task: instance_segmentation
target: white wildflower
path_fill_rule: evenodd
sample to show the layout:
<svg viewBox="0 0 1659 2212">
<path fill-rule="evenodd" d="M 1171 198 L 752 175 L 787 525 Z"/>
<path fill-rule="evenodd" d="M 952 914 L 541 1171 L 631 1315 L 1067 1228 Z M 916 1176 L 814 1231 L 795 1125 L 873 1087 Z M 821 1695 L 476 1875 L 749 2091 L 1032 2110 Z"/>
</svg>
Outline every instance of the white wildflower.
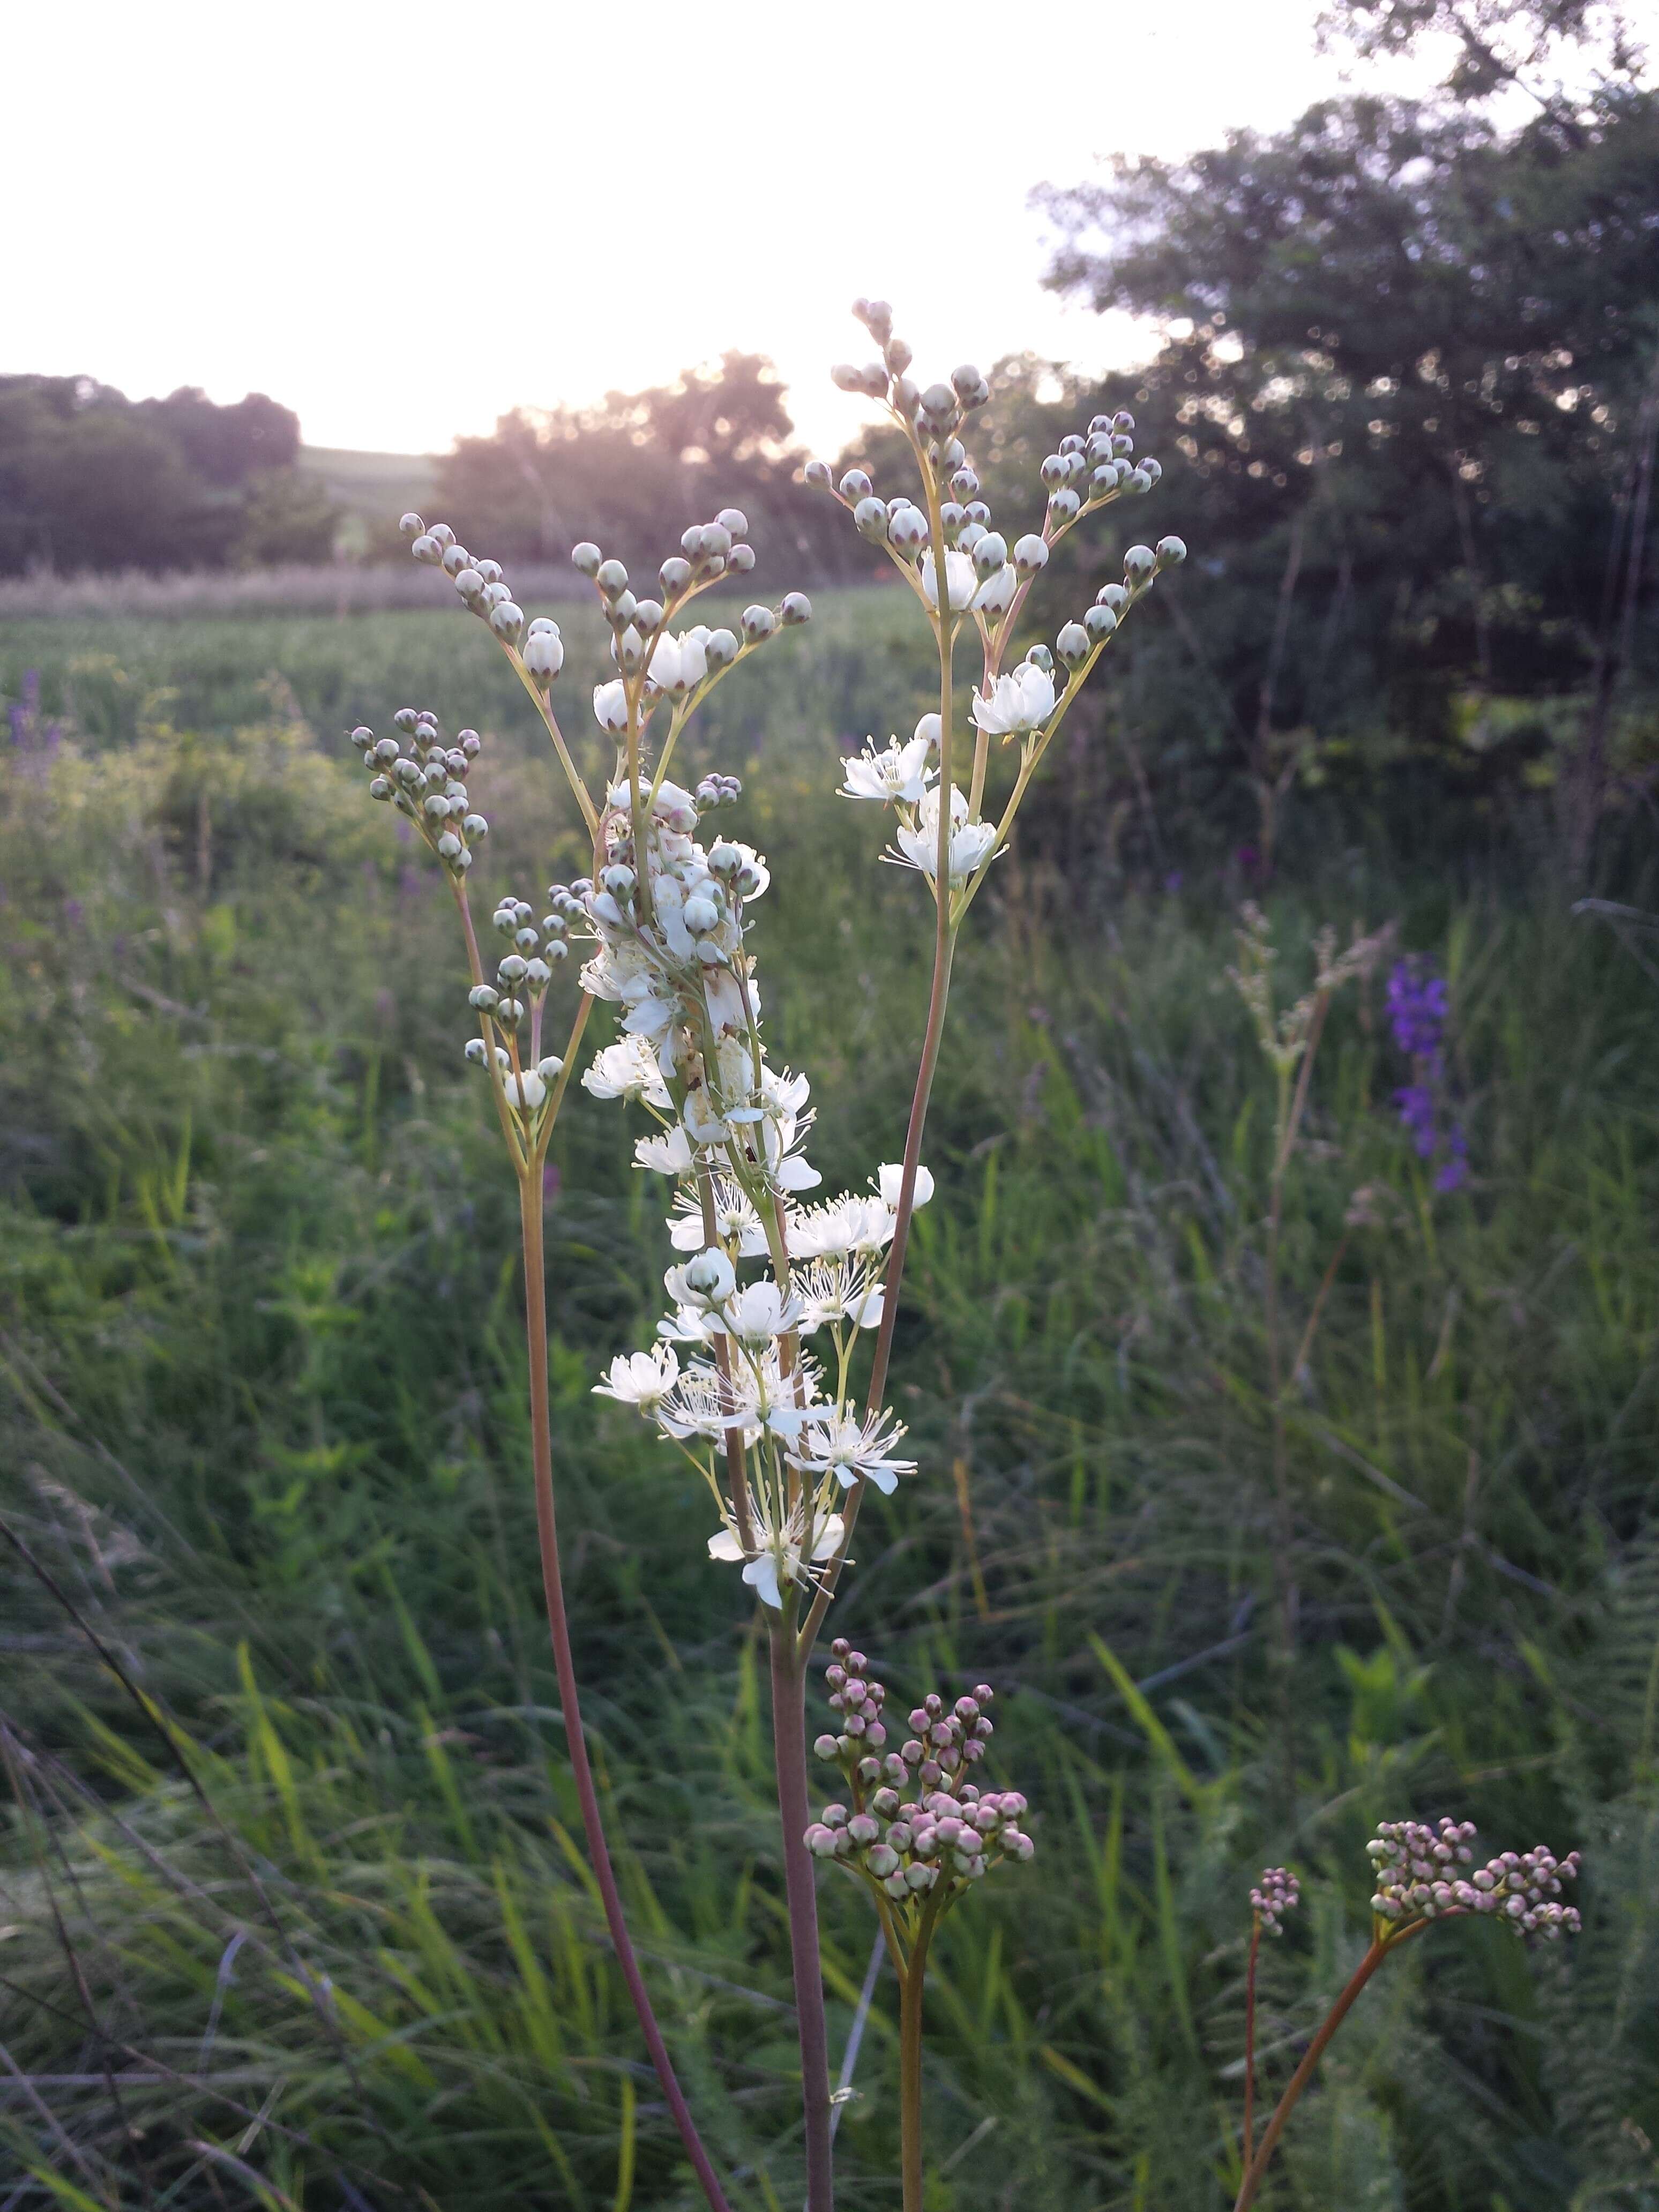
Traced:
<svg viewBox="0 0 1659 2212">
<path fill-rule="evenodd" d="M 664 1342 L 650 1352 L 619 1354 L 611 1360 L 605 1382 L 594 1386 L 594 1392 L 635 1407 L 645 1415 L 653 1414 L 665 1395 L 672 1389 L 680 1374 L 678 1358 L 670 1346 Z"/>
<path fill-rule="evenodd" d="M 946 586 L 951 612 L 961 612 L 971 605 L 977 586 L 977 577 L 969 555 L 953 550 L 945 554 Z M 925 597 L 930 607 L 938 610 L 938 584 L 934 554 L 930 550 L 921 556 L 919 571 Z"/>
<path fill-rule="evenodd" d="M 595 687 L 593 694 L 593 708 L 596 718 L 601 728 L 612 732 L 624 732 L 628 726 L 628 709 L 625 684 L 620 678 Z"/>
<path fill-rule="evenodd" d="M 848 1489 L 866 1479 L 887 1495 L 895 1491 L 899 1475 L 915 1473 L 916 1462 L 890 1455 L 906 1431 L 884 1410 L 860 1419 L 855 1414 L 831 1409 L 823 1417 L 810 1416 L 788 1457 L 809 1475 L 833 1475 Z"/>
<path fill-rule="evenodd" d="M 885 803 L 901 802 L 912 806 L 919 805 L 927 789 L 928 745 L 925 740 L 915 738 L 902 747 L 895 738 L 879 753 L 869 744 L 863 753 L 847 761 L 841 795 Z"/>
<path fill-rule="evenodd" d="M 948 848 L 949 879 L 953 885 L 966 882 L 987 858 L 996 843 L 996 827 L 987 822 L 969 823 L 967 798 L 954 786 L 950 799 L 951 828 Z M 916 811 L 915 826 L 901 826 L 896 833 L 899 853 L 893 856 L 900 864 L 915 868 L 932 882 L 934 875 L 939 844 L 939 793 L 936 786 L 927 791 Z"/>
<path fill-rule="evenodd" d="M 1053 680 L 1044 671 L 1029 663 L 1024 663 L 1012 672 L 996 678 L 990 699 L 975 694 L 970 706 L 975 726 L 989 734 L 1004 736 L 1030 732 L 1039 726 L 1054 709 L 1056 696 Z"/>
<path fill-rule="evenodd" d="M 903 1173 L 902 1164 L 882 1164 L 878 1172 L 878 1185 L 883 1203 L 890 1214 L 896 1213 L 900 1201 Z M 913 1206 L 919 1207 L 927 1204 L 933 1195 L 935 1185 L 931 1171 L 923 1164 L 918 1162 L 914 1188 Z"/>
</svg>

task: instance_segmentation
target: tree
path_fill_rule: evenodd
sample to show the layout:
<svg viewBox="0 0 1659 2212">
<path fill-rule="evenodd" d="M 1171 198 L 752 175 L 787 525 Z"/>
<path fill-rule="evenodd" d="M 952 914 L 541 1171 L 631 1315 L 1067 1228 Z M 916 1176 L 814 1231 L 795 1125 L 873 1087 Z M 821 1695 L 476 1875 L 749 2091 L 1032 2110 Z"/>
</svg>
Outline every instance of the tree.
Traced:
<svg viewBox="0 0 1659 2212">
<path fill-rule="evenodd" d="M 564 561 L 576 540 L 598 527 L 606 548 L 632 565 L 660 559 L 665 522 L 705 522 L 721 505 L 740 506 L 765 554 L 791 556 L 795 573 L 825 580 L 865 573 L 867 563 L 847 549 L 817 498 L 796 480 L 800 459 L 781 384 L 764 357 L 732 351 L 715 368 L 687 369 L 672 386 L 631 393 L 611 392 L 596 407 L 513 411 L 489 438 L 463 438 L 440 465 L 438 501 L 464 542 L 494 556 Z"/>
<path fill-rule="evenodd" d="M 1659 175 L 1659 100 L 1627 82 L 1605 81 L 1570 113 L 1549 103 L 1509 136 L 1470 106 L 1356 99 L 1321 103 L 1281 135 L 1241 131 L 1185 163 L 1119 160 L 1108 183 L 1048 194 L 1067 236 L 1049 276 L 1058 288 L 1160 319 L 1164 341 L 1139 380 L 1141 412 L 1178 480 L 1171 504 L 1191 511 L 1194 546 L 1224 568 L 1220 604 L 1209 604 L 1203 651 L 1227 706 L 1228 735 L 1261 777 L 1275 739 L 1304 730 L 1379 754 L 1395 731 L 1484 770 L 1492 750 L 1539 751 L 1562 720 L 1549 701 L 1592 682 L 1614 626 L 1638 641 L 1630 591 L 1608 591 L 1609 562 L 1640 592 L 1641 564 L 1630 565 L 1639 482 L 1651 469 L 1652 395 L 1659 331 L 1652 279 Z"/>
</svg>

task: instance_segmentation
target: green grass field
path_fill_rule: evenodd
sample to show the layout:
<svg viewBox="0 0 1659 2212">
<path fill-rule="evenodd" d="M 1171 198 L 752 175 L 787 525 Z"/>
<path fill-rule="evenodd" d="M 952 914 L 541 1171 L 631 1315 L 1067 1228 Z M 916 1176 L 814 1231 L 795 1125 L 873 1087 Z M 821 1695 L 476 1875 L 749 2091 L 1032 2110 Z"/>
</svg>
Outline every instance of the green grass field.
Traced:
<svg viewBox="0 0 1659 2212">
<path fill-rule="evenodd" d="M 1262 1246 L 1273 1088 L 1225 974 L 1234 919 L 1220 879 L 1169 891 L 1054 856 L 1051 810 L 973 914 L 927 1149 L 940 1188 L 919 1223 L 894 1371 L 921 1474 L 866 1511 L 839 1615 L 901 1699 L 987 1678 L 1000 1692 L 993 1772 L 1031 1798 L 1036 1861 L 989 1884 L 944 1930 L 929 1985 L 929 2203 L 939 2212 L 1224 2212 L 1237 2183 L 1246 1893 L 1264 1861 L 1299 1869 L 1307 1904 L 1265 1964 L 1264 2075 L 1275 2084 L 1366 1941 L 1366 1839 L 1378 1819 L 1456 1811 L 1502 1845 L 1584 1849 L 1583 1938 L 1535 1954 L 1484 1923 L 1414 1943 L 1362 2002 L 1264 2199 L 1282 2212 L 1644 2212 L 1659 2205 L 1659 1539 L 1653 1514 L 1659 1314 L 1659 989 L 1540 865 L 1417 874 L 1359 840 L 1308 840 L 1269 898 L 1285 997 L 1304 988 L 1316 927 L 1389 921 L 1451 981 L 1450 1068 L 1470 1146 L 1468 1188 L 1437 1195 L 1398 1127 L 1381 978 L 1335 1006 L 1287 1191 L 1286 1338 L 1310 1332 L 1288 1416 L 1300 1629 L 1292 1662 L 1276 1666 Z M 608 1952 L 581 1854 L 536 1583 L 512 1183 L 462 1054 L 465 980 L 448 904 L 337 734 L 409 702 L 484 732 L 480 902 L 577 872 L 582 846 L 511 674 L 460 616 L 374 617 L 0 625 L 0 695 L 34 670 L 64 739 L 10 747 L 0 787 L 0 1486 L 4 1499 L 0 1712 L 0 2206 L 671 2209 L 695 2201 Z M 591 1383 L 653 1327 L 668 1238 L 621 1109 L 572 1094 L 550 1211 L 556 1463 L 580 1662 L 627 1891 L 676 2057 L 744 2212 L 799 2205 L 788 1978 L 757 1622 L 704 1552 L 708 1513 L 690 1478 Z M 775 1060 L 811 1074 L 826 1184 L 857 1183 L 899 1148 L 927 981 L 927 926 L 915 879 L 880 864 L 874 814 L 833 798 L 837 741 L 908 726 L 927 700 L 927 660 L 892 593 L 838 599 L 720 691 L 695 756 L 745 776 L 739 827 L 773 865 L 757 938 Z M 848 2212 L 896 2206 L 896 2002 L 878 1980 L 838 2140 Z M 872 1952 L 865 1900 L 828 1870 L 821 1886 L 837 2063 Z M 585 736 L 598 635 L 574 622 L 567 720 Z"/>
</svg>

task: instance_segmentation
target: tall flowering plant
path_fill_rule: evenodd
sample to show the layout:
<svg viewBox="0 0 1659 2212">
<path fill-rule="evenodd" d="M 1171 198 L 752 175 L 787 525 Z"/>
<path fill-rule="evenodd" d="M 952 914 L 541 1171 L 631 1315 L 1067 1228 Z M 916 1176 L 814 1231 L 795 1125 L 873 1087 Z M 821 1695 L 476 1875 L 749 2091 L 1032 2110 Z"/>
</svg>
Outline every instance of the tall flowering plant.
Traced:
<svg viewBox="0 0 1659 2212">
<path fill-rule="evenodd" d="M 374 796 L 413 823 L 448 881 L 466 954 L 471 1060 L 479 1068 L 519 1185 L 534 1487 L 544 1594 L 575 1786 L 606 1922 L 671 2112 L 709 2206 L 728 2203 L 676 2079 L 624 1919 L 586 1750 L 562 1589 L 548 1404 L 544 1164 L 596 1003 L 615 1009 L 615 1036 L 588 1060 L 580 1090 L 643 1115 L 635 1161 L 671 1186 L 665 1308 L 651 1344 L 614 1358 L 598 1391 L 636 1409 L 707 1487 L 710 1560 L 734 1569 L 762 1607 L 769 1635 L 775 1771 L 800 2051 L 808 2212 L 833 2208 L 831 2101 L 815 1883 L 822 1861 L 843 1868 L 870 1895 L 901 1982 L 904 2212 L 922 2205 L 920 2060 L 923 1976 L 933 1930 L 988 1872 L 1031 1858 L 1024 1798 L 983 1777 L 991 1688 L 914 1708 L 908 1737 L 889 1749 L 883 1687 L 842 1639 L 828 1671 L 835 1726 L 813 1747 L 840 1769 L 846 1797 L 811 1814 L 805 1692 L 809 1663 L 848 1561 L 864 1498 L 918 1473 L 885 1395 L 910 1224 L 934 1189 L 921 1156 L 958 935 L 1064 718 L 1125 618 L 1186 549 L 1176 537 L 1127 548 L 1121 571 L 1054 640 L 1014 653 L 1032 583 L 1077 523 L 1154 489 L 1158 464 L 1135 459 L 1131 417 L 1097 416 L 1042 461 L 1040 524 L 1011 538 L 996 526 L 963 440 L 989 388 L 972 366 L 921 387 L 884 302 L 856 303 L 878 357 L 835 379 L 880 404 L 908 445 L 915 489 L 878 490 L 866 471 L 806 470 L 909 589 L 938 654 L 938 710 L 845 764 L 844 795 L 890 814 L 888 860 L 914 874 L 932 911 L 933 970 L 901 1158 L 874 1164 L 864 1188 L 826 1194 L 807 1154 L 814 1125 L 809 1079 L 771 1059 L 757 959 L 757 911 L 770 882 L 765 858 L 726 828 L 741 786 L 716 773 L 688 787 L 672 775 L 684 729 L 720 682 L 812 611 L 800 592 L 747 605 L 730 624 L 692 618 L 703 595 L 754 568 L 744 515 L 732 507 L 690 528 L 643 590 L 595 543 L 574 549 L 609 632 L 613 674 L 593 690 L 590 732 L 568 732 L 552 704 L 565 647 L 555 621 L 525 617 L 497 562 L 473 555 L 446 525 L 403 518 L 414 558 L 442 569 L 505 653 L 544 727 L 585 827 L 590 872 L 536 901 L 508 894 L 490 917 L 500 948 L 485 961 L 467 880 L 489 825 L 467 784 L 483 741 L 470 729 L 447 738 L 430 709 L 402 708 L 387 735 L 355 730 Z M 975 680 L 958 687 L 954 657 L 965 640 L 978 648 Z M 574 949 L 574 1006 L 552 1012 Z"/>
</svg>

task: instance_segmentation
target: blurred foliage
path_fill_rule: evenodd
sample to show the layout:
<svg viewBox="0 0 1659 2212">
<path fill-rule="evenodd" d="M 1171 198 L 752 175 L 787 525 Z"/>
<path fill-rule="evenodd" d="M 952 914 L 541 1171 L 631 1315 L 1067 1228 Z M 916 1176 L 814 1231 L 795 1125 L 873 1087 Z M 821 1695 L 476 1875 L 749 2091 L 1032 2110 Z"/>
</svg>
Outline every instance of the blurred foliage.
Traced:
<svg viewBox="0 0 1659 2212">
<path fill-rule="evenodd" d="M 1264 2069 L 1277 2083 L 1363 1942 L 1372 1823 L 1455 1809 L 1493 1842 L 1583 1844 L 1583 1942 L 1531 1960 L 1501 1930 L 1453 1927 L 1412 1950 L 1370 1994 L 1292 2128 L 1279 2212 L 1400 2204 L 1413 2212 L 1654 2212 L 1659 2193 L 1659 997 L 1522 841 L 1404 866 L 1361 821 L 1304 801 L 1270 905 L 1286 993 L 1302 988 L 1312 931 L 1390 919 L 1449 981 L 1466 1191 L 1437 1199 L 1396 1123 L 1380 982 L 1333 1012 L 1285 1207 L 1291 1326 L 1323 1316 L 1299 1368 L 1290 1426 L 1301 1634 L 1285 1712 L 1266 1617 L 1274 1580 L 1261 1230 L 1273 1089 L 1224 969 L 1233 880 L 1065 843 L 1062 763 L 963 945 L 894 1376 L 923 1472 L 861 1520 L 843 1628 L 905 1698 L 984 1677 L 997 1685 L 994 1771 L 1029 1793 L 1040 1855 L 1025 1879 L 994 1885 L 943 1932 L 930 2000 L 930 2189 L 939 2211 L 1220 2212 L 1236 2175 L 1246 1891 L 1263 1861 L 1290 1862 L 1310 1904 L 1265 1966 Z M 408 696 L 485 734 L 477 894 L 532 892 L 581 849 L 531 720 L 459 617 L 116 630 L 94 673 L 46 670 L 0 766 L 0 1491 L 6 1520 L 81 1621 L 0 1541 L 0 2160 L 15 2204 L 690 2208 L 692 2196 L 584 1881 L 534 1573 L 514 1204 L 461 1053 L 465 975 L 441 890 L 329 731 Z M 582 1670 L 647 1972 L 743 2212 L 799 2203 L 787 1968 L 756 1636 L 731 1577 L 704 1559 L 706 1500 L 626 1412 L 589 1387 L 614 1351 L 646 1342 L 659 1304 L 665 1193 L 629 1164 L 632 1130 L 574 1093 L 549 1206 L 556 1452 Z M 875 813 L 831 798 L 838 737 L 926 703 L 927 654 L 890 594 L 831 601 L 720 695 L 697 750 L 747 782 L 740 828 L 768 852 L 774 884 L 758 919 L 778 1063 L 806 1069 L 821 1115 L 813 1155 L 833 1188 L 896 1152 L 927 985 L 917 884 L 878 861 Z M 878 2212 L 895 2170 L 894 2004 L 880 1979 L 838 2143 L 848 2212 Z M 862 1901 L 823 1888 L 833 2046 L 839 2059 L 869 1958 Z M 603 665 L 589 627 L 571 625 L 573 696 Z"/>
</svg>

